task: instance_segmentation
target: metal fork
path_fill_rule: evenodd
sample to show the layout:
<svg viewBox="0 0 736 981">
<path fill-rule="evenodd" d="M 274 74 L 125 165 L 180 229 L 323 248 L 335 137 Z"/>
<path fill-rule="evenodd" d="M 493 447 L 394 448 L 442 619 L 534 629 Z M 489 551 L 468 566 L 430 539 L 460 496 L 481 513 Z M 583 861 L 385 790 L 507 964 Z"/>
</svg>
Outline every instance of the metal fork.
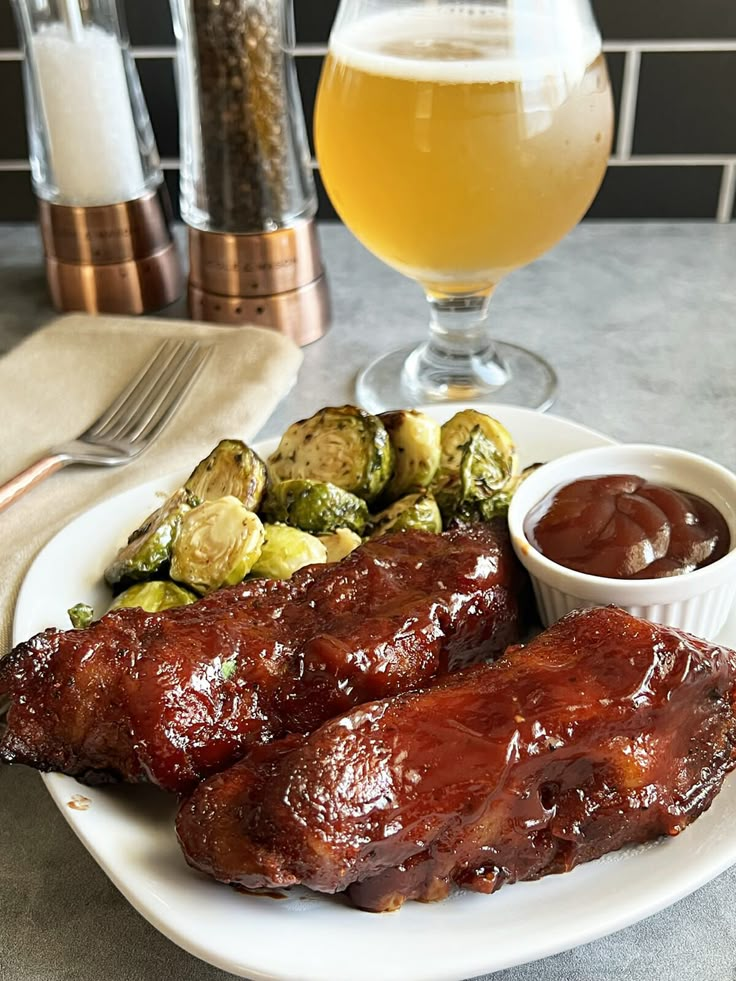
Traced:
<svg viewBox="0 0 736 981">
<path fill-rule="evenodd" d="M 107 467 L 121 465 L 131 461 L 144 451 L 163 429 L 185 397 L 211 353 L 211 348 L 196 342 L 165 341 L 99 418 L 74 440 L 52 448 L 41 458 L 0 486 L 0 510 L 6 508 L 34 486 L 61 468 L 76 463 Z"/>
</svg>

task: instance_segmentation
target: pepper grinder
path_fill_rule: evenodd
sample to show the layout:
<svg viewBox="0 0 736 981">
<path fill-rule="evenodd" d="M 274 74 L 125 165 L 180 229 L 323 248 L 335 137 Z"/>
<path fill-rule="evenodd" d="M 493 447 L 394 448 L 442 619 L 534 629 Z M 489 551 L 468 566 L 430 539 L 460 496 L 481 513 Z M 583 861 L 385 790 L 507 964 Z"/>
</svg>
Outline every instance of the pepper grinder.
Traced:
<svg viewBox="0 0 736 981">
<path fill-rule="evenodd" d="M 167 306 L 181 294 L 182 274 L 170 228 L 170 209 L 151 126 L 129 44 L 122 14 L 114 0 L 12 0 L 24 52 L 24 80 L 33 188 L 37 198 L 48 281 L 54 305 L 60 310 L 137 314 Z"/>
<path fill-rule="evenodd" d="M 177 70 L 181 141 L 181 213 L 189 229 L 190 268 L 188 294 L 192 317 L 232 325 L 251 323 L 278 329 L 304 345 L 322 336 L 329 323 L 329 297 L 314 224 L 317 202 L 305 125 L 293 60 L 294 21 L 291 0 L 170 0 L 177 43 Z"/>
</svg>

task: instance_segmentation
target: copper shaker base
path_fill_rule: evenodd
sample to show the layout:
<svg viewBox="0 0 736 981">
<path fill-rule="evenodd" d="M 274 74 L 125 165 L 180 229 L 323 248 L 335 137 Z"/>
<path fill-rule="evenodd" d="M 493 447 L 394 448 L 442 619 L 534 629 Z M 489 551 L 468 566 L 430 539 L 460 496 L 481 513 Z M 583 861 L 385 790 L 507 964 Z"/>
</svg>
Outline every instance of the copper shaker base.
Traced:
<svg viewBox="0 0 736 981">
<path fill-rule="evenodd" d="M 39 213 L 49 286 L 54 304 L 59 310 L 132 314 L 140 314 L 167 306 L 180 296 L 183 288 L 183 277 L 170 229 L 170 206 L 165 185 L 160 186 L 130 201 L 100 206 L 67 206 L 39 200 Z"/>
<path fill-rule="evenodd" d="M 253 324 L 274 329 L 286 334 L 301 346 L 313 342 L 326 332 L 330 319 L 330 303 L 314 221 L 308 218 L 288 227 L 263 233 L 239 234 L 205 231 L 189 227 L 190 272 L 189 277 L 189 307 L 192 318 L 230 325 Z"/>
<path fill-rule="evenodd" d="M 315 281 L 295 290 L 269 295 L 254 297 L 234 297 L 208 292 L 190 283 L 188 291 L 189 311 L 192 319 L 217 323 L 228 326 L 253 325 L 275 329 L 291 338 L 296 343 L 303 346 L 311 343 L 320 338 L 327 330 L 330 319 L 330 299 L 325 275 Z"/>
<path fill-rule="evenodd" d="M 178 254 L 173 243 L 156 254 L 140 259 L 102 265 L 80 264 L 65 262 L 46 256 L 47 279 L 54 307 L 62 311 L 82 311 L 93 313 L 140 314 L 160 309 L 174 302 L 181 294 L 183 286 Z"/>
</svg>

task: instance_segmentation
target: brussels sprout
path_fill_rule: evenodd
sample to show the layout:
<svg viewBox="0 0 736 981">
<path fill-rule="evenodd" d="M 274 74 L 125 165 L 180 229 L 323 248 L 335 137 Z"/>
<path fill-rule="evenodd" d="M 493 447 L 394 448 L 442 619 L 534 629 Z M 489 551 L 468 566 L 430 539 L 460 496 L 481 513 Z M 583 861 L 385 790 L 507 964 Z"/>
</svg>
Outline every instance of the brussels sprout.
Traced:
<svg viewBox="0 0 736 981">
<path fill-rule="evenodd" d="M 172 582 L 157 580 L 135 584 L 118 595 L 110 606 L 110 611 L 125 608 L 140 608 L 151 613 L 191 604 L 199 598 L 194 593 Z"/>
<path fill-rule="evenodd" d="M 421 493 L 406 496 L 400 499 L 373 518 L 371 538 L 390 532 L 407 531 L 423 531 L 438 534 L 442 531 L 442 521 L 439 509 L 435 500 L 431 494 Z"/>
<path fill-rule="evenodd" d="M 459 504 L 448 521 L 448 527 L 461 527 L 468 524 L 487 523 L 498 517 L 503 517 L 507 514 L 512 495 L 504 490 L 487 499 L 468 501 Z"/>
<path fill-rule="evenodd" d="M 264 537 L 263 526 L 257 515 L 248 510 L 235 496 L 226 496 L 214 501 L 206 501 L 189 511 L 182 518 L 172 548 L 170 574 L 173 579 L 186 584 L 199 593 L 207 593 L 220 587 L 239 583 L 251 569 L 260 555 Z"/>
<path fill-rule="evenodd" d="M 264 511 L 271 520 L 288 524 L 316 534 L 334 531 L 338 528 L 347 528 L 359 534 L 363 532 L 369 519 L 369 512 L 364 500 L 332 484 L 304 479 L 290 479 L 277 484 L 269 492 Z"/>
<path fill-rule="evenodd" d="M 528 467 L 520 474 L 510 479 L 502 490 L 485 499 L 468 500 L 459 504 L 454 511 L 449 522 L 451 526 L 461 526 L 476 523 L 486 523 L 497 517 L 502 517 L 507 514 L 513 495 L 524 480 L 542 464 L 535 464 Z"/>
<path fill-rule="evenodd" d="M 394 453 L 387 431 L 379 418 L 352 406 L 322 409 L 310 418 L 293 424 L 285 432 L 276 451 L 269 460 L 272 476 L 279 481 L 304 478 L 330 483 L 368 501 L 374 500 L 386 485 L 393 471 Z"/>
<path fill-rule="evenodd" d="M 253 575 L 276 579 L 287 579 L 296 571 L 306 565 L 326 563 L 327 551 L 323 543 L 316 537 L 300 529 L 281 524 L 264 524 L 265 538 L 260 556 L 250 571 Z"/>
<path fill-rule="evenodd" d="M 257 511 L 261 504 L 267 484 L 267 469 L 263 460 L 242 441 L 233 439 L 222 439 L 206 458 L 199 463 L 185 484 L 185 488 L 201 501 L 218 499 L 227 496 L 234 496 L 240 500 L 249 511 Z"/>
<path fill-rule="evenodd" d="M 325 546 L 327 554 L 326 562 L 331 563 L 340 561 L 362 544 L 362 540 L 360 536 L 353 531 L 347 528 L 338 528 L 332 533 L 319 536 L 320 540 Z"/>
<path fill-rule="evenodd" d="M 481 500 L 492 496 L 503 488 L 518 469 L 518 460 L 513 442 L 509 433 L 499 422 L 475 410 L 462 410 L 442 426 L 442 449 L 440 466 L 432 488 L 443 516 L 446 520 L 462 503 L 471 500 Z"/>
<path fill-rule="evenodd" d="M 509 484 L 511 477 L 507 463 L 497 451 L 494 443 L 485 436 L 480 427 L 475 427 L 465 445 L 460 464 L 460 492 L 462 501 L 487 499 Z"/>
<path fill-rule="evenodd" d="M 79 603 L 68 609 L 68 615 L 73 628 L 80 629 L 88 627 L 94 618 L 94 612 L 92 607 L 84 603 Z"/>
<path fill-rule="evenodd" d="M 420 490 L 430 485 L 439 467 L 441 451 L 441 427 L 434 419 L 416 410 L 400 410 L 382 413 L 379 417 L 387 430 L 395 452 L 395 462 L 393 475 L 384 490 L 384 497 L 389 500 L 394 500 L 410 492 Z"/>
<path fill-rule="evenodd" d="M 143 525 L 131 535 L 126 546 L 121 549 L 105 571 L 104 576 L 108 584 L 113 586 L 122 581 L 138 581 L 148 579 L 161 570 L 170 559 L 172 542 L 182 518 L 191 508 L 194 501 L 188 490 L 181 488 L 166 501 L 160 508 L 147 518 Z"/>
</svg>

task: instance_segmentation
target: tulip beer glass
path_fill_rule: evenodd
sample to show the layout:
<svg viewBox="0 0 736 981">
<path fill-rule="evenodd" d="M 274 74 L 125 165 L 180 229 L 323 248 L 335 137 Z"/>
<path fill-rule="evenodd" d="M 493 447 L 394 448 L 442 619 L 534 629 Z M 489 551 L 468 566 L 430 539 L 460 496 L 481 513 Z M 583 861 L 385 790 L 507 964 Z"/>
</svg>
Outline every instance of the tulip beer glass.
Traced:
<svg viewBox="0 0 736 981">
<path fill-rule="evenodd" d="M 364 245 L 391 266 L 421 283 L 431 308 L 430 338 L 418 348 L 394 351 L 379 358 L 360 374 L 358 400 L 372 411 L 439 400 L 491 400 L 544 408 L 551 404 L 556 382 L 554 372 L 541 358 L 515 345 L 491 341 L 486 318 L 490 296 L 502 277 L 546 252 L 581 219 L 598 189 L 607 164 L 612 132 L 612 102 L 600 37 L 587 0 L 341 0 L 319 86 L 315 118 L 317 154 L 325 186 L 340 217 Z"/>
</svg>

